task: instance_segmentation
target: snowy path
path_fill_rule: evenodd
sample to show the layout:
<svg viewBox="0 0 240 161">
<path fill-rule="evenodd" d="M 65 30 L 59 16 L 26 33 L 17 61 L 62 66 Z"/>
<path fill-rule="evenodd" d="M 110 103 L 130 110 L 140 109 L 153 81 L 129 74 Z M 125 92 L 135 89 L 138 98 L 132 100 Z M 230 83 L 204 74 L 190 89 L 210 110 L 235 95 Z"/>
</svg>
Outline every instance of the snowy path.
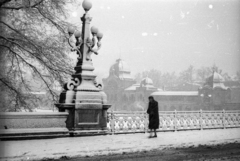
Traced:
<svg viewBox="0 0 240 161">
<path fill-rule="evenodd" d="M 62 156 L 67 156 L 71 157 L 76 156 L 86 156 L 123 153 L 124 152 L 135 152 L 139 151 L 157 149 L 155 148 L 162 149 L 168 147 L 182 147 L 204 145 L 210 145 L 214 144 L 236 142 L 240 142 L 240 128 L 233 129 L 224 129 L 189 131 L 167 132 L 158 132 L 158 138 L 153 138 L 149 139 L 147 134 L 142 133 L 132 134 L 109 135 L 97 136 L 73 137 L 52 139 L 32 140 L 10 141 L 0 141 L 0 160 L 27 160 L 49 158 L 59 158 Z"/>
</svg>

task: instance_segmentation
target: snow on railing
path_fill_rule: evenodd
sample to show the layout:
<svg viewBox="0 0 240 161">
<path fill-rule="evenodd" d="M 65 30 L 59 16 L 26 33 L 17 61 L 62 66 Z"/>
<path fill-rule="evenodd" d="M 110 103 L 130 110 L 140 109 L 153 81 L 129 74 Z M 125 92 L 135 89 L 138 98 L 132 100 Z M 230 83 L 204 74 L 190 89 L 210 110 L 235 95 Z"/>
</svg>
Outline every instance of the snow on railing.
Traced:
<svg viewBox="0 0 240 161">
<path fill-rule="evenodd" d="M 158 131 L 168 131 L 191 130 L 213 129 L 217 128 L 229 128 L 240 127 L 240 110 L 227 110 L 205 111 L 202 110 L 198 111 L 178 111 L 163 111 L 159 112 L 160 121 L 160 125 Z M 107 124 L 108 132 L 113 134 L 116 133 L 126 133 L 147 132 L 148 130 L 148 116 L 146 112 L 142 111 L 136 111 L 132 112 L 126 111 L 110 111 L 107 116 L 108 120 Z"/>
</svg>

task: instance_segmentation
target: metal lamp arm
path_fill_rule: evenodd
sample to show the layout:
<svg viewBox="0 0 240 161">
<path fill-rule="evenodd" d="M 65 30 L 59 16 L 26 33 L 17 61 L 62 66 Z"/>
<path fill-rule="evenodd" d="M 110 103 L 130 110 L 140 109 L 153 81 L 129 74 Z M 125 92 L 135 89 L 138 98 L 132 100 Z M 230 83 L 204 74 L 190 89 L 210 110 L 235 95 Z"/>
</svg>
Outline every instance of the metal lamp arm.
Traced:
<svg viewBox="0 0 240 161">
<path fill-rule="evenodd" d="M 96 43 L 96 39 L 94 34 L 92 38 L 92 43 L 91 48 L 95 48 L 94 47 Z"/>
<path fill-rule="evenodd" d="M 72 49 L 73 48 L 75 47 L 71 44 L 70 40 L 71 37 L 71 35 L 68 39 L 68 43 Z"/>
<path fill-rule="evenodd" d="M 70 40 L 71 36 L 68 38 L 68 43 L 70 46 L 71 47 L 71 51 L 77 51 L 77 53 L 81 59 L 81 55 L 82 55 L 80 50 L 79 50 L 81 46 L 83 43 L 81 38 L 76 38 L 77 40 L 76 44 L 74 45 L 73 46 Z"/>
<path fill-rule="evenodd" d="M 99 40 L 97 43 L 97 48 L 96 49 L 90 48 L 90 51 L 97 55 L 98 55 L 98 50 L 100 50 L 101 46 L 101 42 Z"/>
</svg>

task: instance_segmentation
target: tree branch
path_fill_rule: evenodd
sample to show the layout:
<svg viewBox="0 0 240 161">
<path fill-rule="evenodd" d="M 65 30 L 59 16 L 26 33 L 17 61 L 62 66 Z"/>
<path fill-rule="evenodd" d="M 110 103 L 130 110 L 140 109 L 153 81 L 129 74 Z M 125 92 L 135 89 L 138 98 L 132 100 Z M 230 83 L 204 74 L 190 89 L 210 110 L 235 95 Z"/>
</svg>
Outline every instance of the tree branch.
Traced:
<svg viewBox="0 0 240 161">
<path fill-rule="evenodd" d="M 12 27 L 6 23 L 2 21 L 0 21 L 0 23 L 1 23 L 5 25 L 12 30 L 17 33 L 24 38 L 37 49 L 38 47 L 30 41 L 29 40 L 27 37 L 17 30 Z"/>
<path fill-rule="evenodd" d="M 9 47 L 4 45 L 0 45 L 6 48 L 14 54 L 16 55 L 28 66 L 35 72 L 36 72 L 41 79 L 47 87 L 49 91 L 52 96 L 53 100 L 55 100 L 54 96 L 55 96 L 53 92 L 47 82 L 43 77 L 36 67 L 31 64 L 28 62 L 21 56 L 14 51 Z"/>
<path fill-rule="evenodd" d="M 15 10 L 19 10 L 25 8 L 27 7 L 25 6 L 13 7 L 5 6 L 1 7 L 2 6 L 0 3 L 0 6 L 2 9 L 8 9 Z M 32 5 L 28 6 L 28 8 L 33 8 L 41 4 L 44 0 L 40 0 L 40 1 Z M 7 1 L 12 1 L 10 0 L 4 0 Z"/>
<path fill-rule="evenodd" d="M 50 66 L 43 60 L 35 54 L 32 52 L 23 47 L 19 44 L 16 42 L 9 40 L 9 39 L 2 36 L 0 36 L 0 38 L 1 38 L 11 43 L 16 45 L 22 49 L 30 54 L 45 66 L 50 70 L 47 71 L 51 72 L 49 71 L 51 70 L 57 72 L 62 72 L 66 74 L 70 74 L 67 72 L 65 71 L 67 70 L 61 69 L 57 69 L 53 68 L 55 66 L 57 66 L 51 61 L 49 61 L 50 65 L 51 63 L 52 65 L 53 67 L 52 67 Z M 41 51 L 42 55 L 45 55 L 42 53 Z"/>
<path fill-rule="evenodd" d="M 12 0 L 4 0 L 0 2 L 0 7 L 5 4 L 11 1 Z"/>
<path fill-rule="evenodd" d="M 36 8 L 41 15 L 45 18 L 49 20 L 53 25 L 63 33 L 65 33 L 64 29 L 59 25 L 51 19 L 44 14 L 38 7 L 33 7 Z"/>
<path fill-rule="evenodd" d="M 2 78 L 0 76 L 0 80 L 4 85 L 17 94 L 20 94 L 17 89 L 13 88 L 13 86 L 9 85 L 10 84 L 6 82 L 8 81 L 6 81 Z"/>
</svg>

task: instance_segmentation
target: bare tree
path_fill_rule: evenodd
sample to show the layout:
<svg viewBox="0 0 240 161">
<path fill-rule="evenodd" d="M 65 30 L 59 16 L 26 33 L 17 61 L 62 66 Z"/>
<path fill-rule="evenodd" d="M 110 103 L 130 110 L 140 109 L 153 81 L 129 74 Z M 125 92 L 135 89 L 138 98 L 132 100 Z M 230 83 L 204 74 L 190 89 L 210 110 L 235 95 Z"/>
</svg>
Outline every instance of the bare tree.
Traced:
<svg viewBox="0 0 240 161">
<path fill-rule="evenodd" d="M 213 66 L 211 68 L 212 73 L 214 71 L 220 74 L 224 73 L 223 72 L 223 70 L 219 68 L 216 64 L 213 64 Z"/>
<path fill-rule="evenodd" d="M 202 68 L 195 70 L 197 71 L 196 75 L 197 73 L 197 77 L 201 82 L 205 82 L 206 78 L 210 76 L 212 73 L 212 72 L 211 68 L 207 67 L 200 67 Z"/>
<path fill-rule="evenodd" d="M 187 70 L 184 71 L 180 73 L 180 79 L 184 82 L 186 82 L 193 83 L 193 82 L 195 71 L 194 67 L 191 65 L 190 65 Z"/>
<path fill-rule="evenodd" d="M 169 73 L 167 72 L 162 74 L 160 82 L 161 82 L 160 85 L 161 83 L 161 88 L 163 88 L 163 90 L 169 90 L 173 88 L 171 87 L 173 87 L 180 83 L 178 77 L 175 73 L 176 72 Z"/>
<path fill-rule="evenodd" d="M 64 78 L 72 74 L 72 65 L 70 60 L 66 53 L 67 53 L 66 39 L 67 33 L 65 32 L 68 25 L 65 19 L 67 14 L 66 4 L 73 1 L 43 0 L 4 0 L 0 2 L 0 52 L 1 58 L 0 62 L 1 66 L 0 73 L 0 88 L 5 91 L 2 96 L 9 105 L 18 108 L 22 106 L 27 107 L 26 97 L 31 96 L 26 93 L 32 90 L 27 75 L 32 75 L 31 78 L 38 79 L 44 84 L 48 93 L 50 94 L 53 101 L 57 101 L 57 96 L 52 87 L 52 83 L 56 80 L 62 84 L 65 81 Z"/>
</svg>

